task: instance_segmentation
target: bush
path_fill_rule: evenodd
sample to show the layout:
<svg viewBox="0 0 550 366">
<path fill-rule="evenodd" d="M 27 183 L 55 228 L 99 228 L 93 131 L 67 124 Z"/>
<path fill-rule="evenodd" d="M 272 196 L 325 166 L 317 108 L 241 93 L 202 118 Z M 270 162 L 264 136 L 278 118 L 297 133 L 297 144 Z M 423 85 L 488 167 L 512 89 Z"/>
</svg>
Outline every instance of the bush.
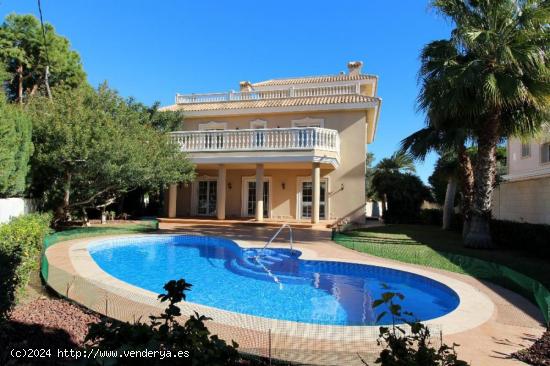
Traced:
<svg viewBox="0 0 550 366">
<path fill-rule="evenodd" d="M 398 224 L 396 223 L 407 224 L 418 223 L 420 219 L 420 208 L 423 201 L 431 199 L 429 190 L 417 176 L 411 174 L 393 173 L 385 174 L 382 184 L 375 180 L 375 184 L 380 184 L 379 190 L 386 193 L 388 209 L 384 216 L 384 222 L 387 223 Z"/>
<path fill-rule="evenodd" d="M 165 284 L 166 293 L 158 296 L 161 302 L 169 301 L 169 305 L 161 316 L 150 316 L 151 324 L 137 322 L 132 324 L 111 320 L 105 320 L 100 323 L 91 325 L 86 340 L 92 343 L 92 349 L 119 351 L 131 349 L 136 351 L 147 350 L 161 351 L 165 354 L 181 354 L 185 357 L 167 358 L 163 360 L 146 358 L 126 360 L 122 358 L 113 358 L 106 360 L 93 360 L 94 365 L 98 361 L 103 364 L 116 365 L 126 364 L 133 365 L 139 364 L 148 365 L 209 365 L 216 366 L 237 364 L 239 357 L 237 350 L 238 345 L 234 342 L 231 346 L 215 335 L 211 335 L 204 322 L 211 319 L 195 313 L 182 325 L 175 319 L 181 315 L 180 309 L 176 304 L 186 299 L 185 292 L 192 286 L 181 279 L 177 281 L 172 280 Z"/>
<path fill-rule="evenodd" d="M 468 363 L 459 359 L 455 349 L 459 345 L 454 344 L 450 346 L 442 344 L 436 349 L 430 342 L 431 335 L 428 327 L 417 320 L 413 320 L 414 314 L 404 311 L 398 301 L 404 299 L 404 294 L 388 291 L 381 294 L 381 298 L 374 301 L 371 307 L 376 308 L 382 305 L 386 306 L 386 310 L 378 314 L 377 322 L 388 313 L 391 317 L 392 321 L 392 326 L 383 326 L 379 327 L 379 333 L 378 344 L 385 346 L 374 363 L 384 366 L 468 366 Z M 410 327 L 410 331 L 408 334 L 403 325 Z M 365 361 L 361 359 L 364 365 L 368 365 Z M 388 286 L 384 285 L 384 289 L 388 289 Z"/>
<path fill-rule="evenodd" d="M 442 221 L 443 211 L 440 209 L 421 209 L 419 219 L 421 224 L 428 225 L 442 226 Z"/>
<path fill-rule="evenodd" d="M 550 225 L 524 223 L 508 221 L 491 220 L 491 233 L 494 244 L 501 248 L 520 250 L 534 256 L 545 258 L 550 258 Z"/>
<path fill-rule="evenodd" d="M 0 226 L 0 318 L 4 318 L 12 307 L 16 301 L 17 297 L 23 294 L 25 288 L 29 281 L 31 275 L 34 271 L 38 271 L 40 254 L 45 236 L 50 232 L 50 224 L 52 217 L 50 214 L 29 214 L 13 219 L 8 223 Z"/>
</svg>

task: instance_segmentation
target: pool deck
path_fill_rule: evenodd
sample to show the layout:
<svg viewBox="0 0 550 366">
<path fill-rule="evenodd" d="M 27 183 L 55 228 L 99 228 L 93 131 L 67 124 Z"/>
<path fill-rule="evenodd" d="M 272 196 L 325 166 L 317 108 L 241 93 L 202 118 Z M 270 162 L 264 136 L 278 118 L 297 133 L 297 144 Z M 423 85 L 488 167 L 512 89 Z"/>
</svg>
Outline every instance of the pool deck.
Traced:
<svg viewBox="0 0 550 366">
<path fill-rule="evenodd" d="M 294 228 L 295 248 L 301 251 L 303 259 L 331 260 L 384 266 L 420 274 L 446 284 L 459 294 L 461 302 L 458 308 L 445 316 L 426 322 L 442 332 L 444 342 L 449 345 L 457 342 L 459 357 L 474 365 L 523 365 L 523 363 L 509 357 L 511 353 L 528 346 L 545 331 L 539 309 L 523 297 L 499 286 L 464 275 L 375 257 L 339 246 L 330 240 L 330 229 L 316 229 Z M 140 318 L 145 319 L 150 313 L 158 313 L 165 307 L 156 300 L 156 294 L 130 285 L 103 272 L 91 258 L 86 248 L 90 242 L 107 239 L 112 237 L 96 237 L 62 242 L 49 248 L 46 252 L 50 266 L 48 282 L 56 291 L 94 310 L 118 319 L 129 321 Z M 195 310 L 215 319 L 207 324 L 212 332 L 228 339 L 235 335 L 243 349 L 266 348 L 266 333 L 273 348 L 294 349 L 297 354 L 303 354 L 299 347 L 321 350 L 329 350 L 337 340 L 345 339 L 346 343 L 343 347 L 355 360 L 354 346 L 363 351 L 371 343 L 374 350 L 378 327 L 359 327 L 325 326 L 275 320 L 234 313 L 197 304 L 183 303 L 181 313 L 190 314 Z M 209 223 L 162 223 L 158 233 L 144 235 L 181 234 L 215 236 L 231 239 L 243 247 L 262 247 L 277 229 L 272 227 L 242 225 L 220 226 Z M 272 243 L 273 247 L 288 248 L 288 235 L 286 231 Z M 333 363 L 352 364 L 341 356 L 326 360 L 326 364 Z"/>
</svg>

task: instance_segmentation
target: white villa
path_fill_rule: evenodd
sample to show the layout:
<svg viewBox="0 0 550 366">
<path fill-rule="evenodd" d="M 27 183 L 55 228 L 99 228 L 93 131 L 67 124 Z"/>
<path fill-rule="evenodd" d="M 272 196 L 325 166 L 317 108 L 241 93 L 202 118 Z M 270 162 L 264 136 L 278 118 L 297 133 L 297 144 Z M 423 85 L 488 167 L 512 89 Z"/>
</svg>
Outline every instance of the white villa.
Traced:
<svg viewBox="0 0 550 366">
<path fill-rule="evenodd" d="M 504 180 L 494 192 L 493 209 L 493 215 L 496 219 L 543 224 L 550 224 L 550 126 L 547 126 L 546 131 L 542 136 L 528 141 L 522 141 L 518 139 L 509 139 L 507 147 L 507 153 L 508 173 L 503 176 Z"/>
<path fill-rule="evenodd" d="M 276 79 L 253 83 L 246 81 L 240 83 L 240 90 L 219 93 L 176 95 L 175 104 L 162 109 L 182 111 L 184 118 L 179 131 L 173 133 L 173 137 L 196 165 L 197 179 L 191 184 L 172 185 L 167 193 L 167 217 L 186 217 L 245 218 L 304 221 L 314 223 L 321 221 L 333 222 L 339 220 L 364 222 L 365 216 L 365 167 L 366 145 L 374 140 L 382 100 L 377 96 L 378 77 L 362 73 L 363 62 L 348 62 L 348 72 L 331 75 Z"/>
</svg>

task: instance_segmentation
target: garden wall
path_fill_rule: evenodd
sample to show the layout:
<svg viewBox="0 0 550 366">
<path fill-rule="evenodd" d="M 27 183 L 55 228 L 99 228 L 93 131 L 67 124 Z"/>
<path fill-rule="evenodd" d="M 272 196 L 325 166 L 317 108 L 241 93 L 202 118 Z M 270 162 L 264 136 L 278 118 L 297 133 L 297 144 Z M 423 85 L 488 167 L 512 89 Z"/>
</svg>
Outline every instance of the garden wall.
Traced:
<svg viewBox="0 0 550 366">
<path fill-rule="evenodd" d="M 0 199 L 0 224 L 7 222 L 13 217 L 17 217 L 21 215 L 30 213 L 36 211 L 36 205 L 35 201 L 31 199 L 19 198 L 7 198 L 5 199 Z"/>
</svg>

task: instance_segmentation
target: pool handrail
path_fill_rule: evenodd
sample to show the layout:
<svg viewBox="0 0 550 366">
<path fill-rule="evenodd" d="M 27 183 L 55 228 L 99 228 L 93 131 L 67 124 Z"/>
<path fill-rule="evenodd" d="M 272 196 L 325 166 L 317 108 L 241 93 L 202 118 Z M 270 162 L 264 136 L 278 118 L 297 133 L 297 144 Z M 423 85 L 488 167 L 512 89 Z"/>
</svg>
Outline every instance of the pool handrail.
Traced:
<svg viewBox="0 0 550 366">
<path fill-rule="evenodd" d="M 290 249 L 292 254 L 293 252 L 293 235 L 291 226 L 287 223 L 284 223 L 270 239 L 262 248 L 261 251 L 265 250 L 279 234 L 285 227 L 289 229 L 289 233 Z"/>
</svg>

